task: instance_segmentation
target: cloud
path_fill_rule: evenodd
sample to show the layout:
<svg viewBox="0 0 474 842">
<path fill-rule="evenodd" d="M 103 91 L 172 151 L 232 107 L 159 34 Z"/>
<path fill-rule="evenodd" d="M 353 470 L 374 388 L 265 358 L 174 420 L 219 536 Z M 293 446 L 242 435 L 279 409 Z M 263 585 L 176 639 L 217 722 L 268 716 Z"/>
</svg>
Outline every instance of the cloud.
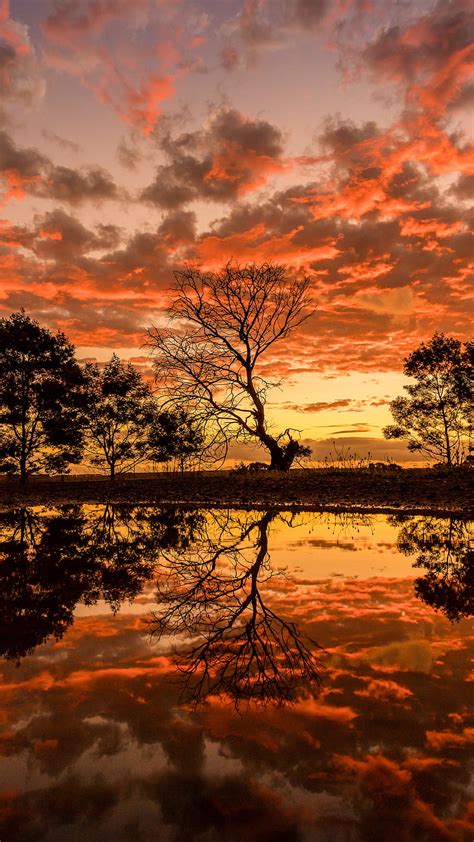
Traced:
<svg viewBox="0 0 474 842">
<path fill-rule="evenodd" d="M 202 68 L 200 62 L 194 59 L 194 51 L 199 48 L 208 20 L 206 13 L 187 8 L 184 15 L 182 4 L 141 0 L 131 3 L 120 0 L 92 0 L 83 4 L 76 0 L 65 3 L 56 0 L 53 9 L 41 26 L 45 40 L 44 57 L 49 66 L 79 78 L 84 86 L 94 94 L 98 101 L 110 105 L 122 120 L 145 135 L 150 135 L 156 126 L 162 110 L 162 103 L 174 97 L 176 80 Z M 150 44 L 150 33 L 154 34 Z"/>
<path fill-rule="evenodd" d="M 273 29 L 265 13 L 266 9 L 264 0 L 243 0 L 240 13 L 239 24 L 240 35 L 242 39 L 249 47 L 253 48 L 273 42 L 274 38 Z"/>
<path fill-rule="evenodd" d="M 30 40 L 27 27 L 23 24 L 9 17 L 8 3 L 5 3 L 3 13 L 0 17 L 0 123 L 6 119 L 4 109 L 8 110 L 14 106 L 21 106 L 25 108 L 30 108 L 38 104 L 44 96 L 45 90 L 45 83 L 37 57 Z"/>
<path fill-rule="evenodd" d="M 339 410 L 344 413 L 362 412 L 369 406 L 379 407 L 389 403 L 389 395 L 382 398 L 375 396 L 362 399 L 348 398 L 343 398 L 332 401 L 324 401 L 308 403 L 294 403 L 286 402 L 273 405 L 289 410 L 313 413 L 318 413 L 327 410 Z"/>
<path fill-rule="evenodd" d="M 58 135 L 54 132 L 50 130 L 44 129 L 42 132 L 42 136 L 47 140 L 57 145 L 64 150 L 68 152 L 72 152 L 74 154 L 78 154 L 82 152 L 81 146 L 77 143 L 66 138 L 62 137 Z"/>
<path fill-rule="evenodd" d="M 58 209 L 36 218 L 34 226 L 29 229 L 16 227 L 15 236 L 24 248 L 28 248 L 36 254 L 39 258 L 74 261 L 78 256 L 93 250 L 109 250 L 119 244 L 121 237 L 120 230 L 114 225 L 100 224 L 94 232 L 88 229 L 75 218 L 62 210 Z"/>
<path fill-rule="evenodd" d="M 363 58 L 375 74 L 396 82 L 403 82 L 411 86 L 415 84 L 429 86 L 432 93 L 449 97 L 453 91 L 453 81 L 459 81 L 457 75 L 460 68 L 458 58 L 465 60 L 472 49 L 471 34 L 474 17 L 471 4 L 465 0 L 453 0 L 449 4 L 440 0 L 431 11 L 402 26 L 392 26 L 382 31 L 364 50 Z M 457 80 L 447 78 L 454 73 Z"/>
<path fill-rule="evenodd" d="M 66 3 L 59 0 L 54 0 L 52 10 L 43 25 L 44 32 L 52 39 L 68 45 L 75 36 L 81 38 L 99 34 L 108 24 L 123 18 L 139 19 L 139 12 L 149 5 L 143 0 L 137 0 L 132 10 L 126 0 L 89 0 L 82 6 L 79 0 L 70 0 Z"/>
<path fill-rule="evenodd" d="M 367 424 L 363 422 L 351 425 L 348 429 L 334 429 L 334 435 L 339 436 L 346 436 L 352 433 L 360 433 L 369 432 L 372 428 Z M 333 427 L 339 425 L 330 425 Z M 365 446 L 365 440 L 364 443 Z"/>
<path fill-rule="evenodd" d="M 143 81 L 137 89 L 128 91 L 120 108 L 122 118 L 140 131 L 147 135 L 152 132 L 161 113 L 161 102 L 171 98 L 175 92 L 174 83 L 176 76 L 156 76 L 152 75 Z M 104 100 L 114 103 L 114 98 L 104 92 L 102 96 Z"/>
<path fill-rule="evenodd" d="M 98 202 L 120 198 L 117 186 L 108 172 L 100 167 L 91 167 L 78 170 L 63 166 L 54 166 L 49 169 L 39 195 L 76 205 L 86 201 Z"/>
<path fill-rule="evenodd" d="M 96 203 L 119 198 L 120 193 L 110 174 L 102 167 L 85 167 L 78 169 L 56 165 L 46 156 L 37 149 L 30 147 L 18 147 L 8 132 L 2 131 L 0 135 L 0 177 L 5 185 L 5 198 L 21 198 L 27 193 L 43 198 L 53 199 L 66 202 L 72 205 L 77 205 L 88 201 Z"/>
<path fill-rule="evenodd" d="M 176 247 L 180 245 L 194 243 L 196 239 L 196 231 L 197 221 L 196 214 L 191 211 L 180 210 L 171 211 L 165 216 L 158 229 L 158 233 L 172 246 Z"/>
<path fill-rule="evenodd" d="M 3 130 L 0 134 L 0 176 L 5 183 L 6 191 L 6 198 L 15 197 L 21 198 L 26 191 L 32 191 L 40 183 L 42 174 L 49 163 L 48 159 L 35 148 L 18 148 L 10 136 Z"/>
<path fill-rule="evenodd" d="M 58 208 L 43 214 L 37 214 L 29 226 L 0 226 L 0 268 L 3 280 L 0 309 L 8 314 L 23 305 L 34 316 L 54 329 L 62 329 L 76 344 L 106 346 L 143 345 L 145 328 L 168 303 L 166 289 L 171 285 L 178 255 L 181 260 L 186 251 L 188 238 L 194 235 L 194 215 L 190 212 L 180 212 L 167 216 L 154 232 L 140 232 L 128 237 L 119 227 L 109 223 L 86 225 L 73 215 Z"/>
<path fill-rule="evenodd" d="M 474 197 L 474 174 L 461 174 L 457 180 L 449 189 L 449 193 L 453 195 L 458 199 L 465 200 L 472 200 Z"/>
<path fill-rule="evenodd" d="M 136 169 L 137 166 L 141 159 L 141 155 L 136 146 L 130 145 L 123 138 L 117 146 L 117 157 L 121 165 L 127 169 L 132 170 Z"/>
<path fill-rule="evenodd" d="M 334 401 L 319 401 L 315 403 L 294 404 L 288 403 L 283 404 L 284 409 L 291 409 L 302 412 L 323 412 L 328 409 L 339 409 L 350 406 L 352 402 L 349 398 L 341 398 L 340 400 Z"/>
<path fill-rule="evenodd" d="M 143 200 L 167 209 L 174 209 L 197 199 L 220 201 L 230 201 L 243 194 L 262 186 L 273 176 L 285 170 L 285 163 L 282 157 L 283 141 L 281 132 L 265 120 L 254 120 L 243 115 L 233 108 L 225 107 L 213 112 L 205 130 L 189 133 L 184 133 L 174 138 L 167 134 L 160 140 L 160 146 L 169 161 L 158 168 L 155 179 L 142 193 Z"/>
<path fill-rule="evenodd" d="M 237 68 L 240 62 L 240 58 L 239 53 L 237 49 L 229 45 L 222 47 L 220 54 L 220 59 L 222 67 L 227 71 L 230 72 Z"/>
<path fill-rule="evenodd" d="M 285 155 L 285 133 L 263 117 L 243 114 L 229 104 L 210 111 L 201 129 L 187 131 L 188 113 L 155 121 L 156 102 L 148 113 L 148 95 L 154 92 L 146 80 L 179 76 L 185 42 L 194 19 L 196 35 L 204 37 L 217 18 L 201 15 L 189 5 L 156 4 L 103 1 L 54 4 L 44 25 L 46 60 L 73 73 L 122 116 L 137 106 L 132 122 L 143 132 L 153 125 L 155 129 L 138 143 L 138 131 L 120 141 L 117 152 L 121 164 L 133 172 L 151 148 L 162 156 L 152 182 L 137 192 L 141 201 L 166 214 L 130 237 L 128 243 L 109 246 L 99 260 L 92 244 L 99 235 L 84 215 L 82 226 L 92 234 L 75 262 L 65 251 L 68 240 L 39 240 L 33 230 L 30 251 L 13 247 L 15 232 L 6 233 L 0 257 L 8 302 L 21 301 L 27 290 L 36 304 L 40 283 L 57 308 L 68 290 L 67 311 L 78 316 L 67 323 L 83 337 L 92 330 L 91 309 L 100 313 L 100 342 L 109 334 L 124 344 L 137 335 L 138 311 L 156 305 L 180 261 L 190 260 L 206 269 L 218 268 L 231 258 L 239 262 L 269 260 L 286 264 L 289 272 L 309 275 L 317 312 L 287 343 L 284 354 L 269 361 L 272 376 L 296 379 L 302 372 L 400 369 L 404 355 L 438 329 L 466 337 L 470 290 L 469 265 L 473 248 L 466 202 L 471 186 L 468 142 L 446 113 L 441 120 L 419 91 L 436 89 L 443 62 L 464 53 L 462 26 L 468 8 L 460 2 L 438 4 L 428 13 L 398 8 L 396 25 L 388 8 L 369 10 L 363 2 L 329 4 L 288 1 L 272 4 L 248 2 L 235 17 L 224 17 L 219 50 L 229 48 L 230 65 L 245 54 L 241 30 L 256 49 L 277 49 L 304 29 L 310 39 L 332 39 L 332 48 L 340 51 L 345 29 L 354 24 L 354 49 L 347 58 L 377 74 L 385 87 L 393 74 L 389 60 L 405 62 L 397 71 L 405 90 L 417 88 L 418 93 L 401 101 L 403 109 L 390 125 L 329 117 L 302 155 Z M 87 203 L 135 201 L 100 167 L 60 166 L 40 149 L 21 146 L 5 133 L 0 138 L 0 165 L 7 198 L 30 196 L 74 208 Z M 223 204 L 217 218 L 204 229 L 199 227 L 202 202 Z M 425 43 L 438 45 L 445 24 L 447 35 L 440 61 L 435 50 L 424 60 Z M 461 74 L 449 63 L 459 94 L 466 89 Z M 134 311 L 129 332 L 123 314 L 126 300 Z M 317 412 L 325 401 L 307 401 L 308 411 Z M 180 16 L 186 35 L 172 35 Z M 388 32 L 386 67 L 380 45 Z M 361 411 L 354 403 L 338 410 Z M 112 295 L 117 297 L 116 311 L 109 308 Z M 159 34 L 153 41 L 153 62 L 149 34 Z M 93 294 L 89 313 L 84 300 Z"/>
<path fill-rule="evenodd" d="M 330 9 L 330 3 L 326 0 L 294 0 L 289 6 L 293 8 L 290 13 L 290 17 L 297 25 L 310 30 L 318 26 Z"/>
</svg>

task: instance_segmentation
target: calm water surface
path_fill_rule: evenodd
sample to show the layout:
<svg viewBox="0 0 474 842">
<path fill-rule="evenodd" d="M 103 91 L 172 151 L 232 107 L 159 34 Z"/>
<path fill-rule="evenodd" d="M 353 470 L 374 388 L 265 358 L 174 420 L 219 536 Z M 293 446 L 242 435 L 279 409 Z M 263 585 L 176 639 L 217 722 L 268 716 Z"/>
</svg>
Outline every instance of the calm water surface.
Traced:
<svg viewBox="0 0 474 842">
<path fill-rule="evenodd" d="M 58 509 L 19 509 L 0 513 L 0 748 L 0 840 L 28 842 L 113 842 L 150 840 L 334 842 L 472 840 L 474 836 L 473 622 L 473 557 L 470 525 L 461 519 L 312 513 L 159 510 L 145 507 L 77 506 Z"/>
</svg>

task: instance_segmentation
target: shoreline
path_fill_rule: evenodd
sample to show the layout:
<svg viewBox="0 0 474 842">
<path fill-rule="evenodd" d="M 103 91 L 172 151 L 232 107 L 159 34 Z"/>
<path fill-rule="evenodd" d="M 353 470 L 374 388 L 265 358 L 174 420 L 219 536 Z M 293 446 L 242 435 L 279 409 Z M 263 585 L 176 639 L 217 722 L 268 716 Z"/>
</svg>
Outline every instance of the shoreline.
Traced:
<svg viewBox="0 0 474 842">
<path fill-rule="evenodd" d="M 369 471 L 362 469 L 323 469 L 296 469 L 288 474 L 237 474 L 231 471 L 145 474 L 123 475 L 113 481 L 107 478 L 78 475 L 56 478 L 32 477 L 23 488 L 15 479 L 0 480 L 0 508 L 4 510 L 19 506 L 67 505 L 94 503 L 107 503 L 137 505 L 151 505 L 186 508 L 219 508 L 264 510 L 274 508 L 287 511 L 350 511 L 363 513 L 451 515 L 472 518 L 474 514 L 474 470 L 435 471 L 427 468 L 412 468 L 399 471 Z"/>
</svg>

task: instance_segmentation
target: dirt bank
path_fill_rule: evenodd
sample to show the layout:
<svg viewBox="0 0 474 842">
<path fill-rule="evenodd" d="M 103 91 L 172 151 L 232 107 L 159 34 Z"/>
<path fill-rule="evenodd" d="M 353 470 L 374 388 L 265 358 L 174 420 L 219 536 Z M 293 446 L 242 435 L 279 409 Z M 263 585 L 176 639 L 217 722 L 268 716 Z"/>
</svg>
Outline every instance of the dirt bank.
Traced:
<svg viewBox="0 0 474 842">
<path fill-rule="evenodd" d="M 474 516 L 474 470 L 438 471 L 414 468 L 400 471 L 338 470 L 321 469 L 292 471 L 288 474 L 272 474 L 266 473 L 242 475 L 231 472 L 209 472 L 205 473 L 124 475 L 113 482 L 104 479 L 80 476 L 61 478 L 32 478 L 23 489 L 16 480 L 3 479 L 0 485 L 0 505 L 4 508 L 20 504 L 39 505 L 97 502 L 109 502 L 139 504 L 179 504 L 202 507 L 223 506 L 234 508 L 303 508 L 307 509 L 346 508 L 369 509 L 375 511 L 441 511 Z"/>
</svg>

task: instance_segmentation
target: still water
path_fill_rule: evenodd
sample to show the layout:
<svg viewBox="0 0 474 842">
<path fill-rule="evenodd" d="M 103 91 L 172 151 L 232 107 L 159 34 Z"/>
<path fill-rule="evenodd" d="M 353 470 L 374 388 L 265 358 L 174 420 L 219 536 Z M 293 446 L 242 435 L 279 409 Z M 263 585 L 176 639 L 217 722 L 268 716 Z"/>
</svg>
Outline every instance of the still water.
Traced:
<svg viewBox="0 0 474 842">
<path fill-rule="evenodd" d="M 473 620 L 473 559 L 471 526 L 461 519 L 413 516 L 184 510 L 118 506 L 75 506 L 58 509 L 34 508 L 0 512 L 0 822 L 2 842 L 138 842 L 142 840 L 216 842 L 340 842 L 470 840 L 474 838 Z"/>
</svg>

